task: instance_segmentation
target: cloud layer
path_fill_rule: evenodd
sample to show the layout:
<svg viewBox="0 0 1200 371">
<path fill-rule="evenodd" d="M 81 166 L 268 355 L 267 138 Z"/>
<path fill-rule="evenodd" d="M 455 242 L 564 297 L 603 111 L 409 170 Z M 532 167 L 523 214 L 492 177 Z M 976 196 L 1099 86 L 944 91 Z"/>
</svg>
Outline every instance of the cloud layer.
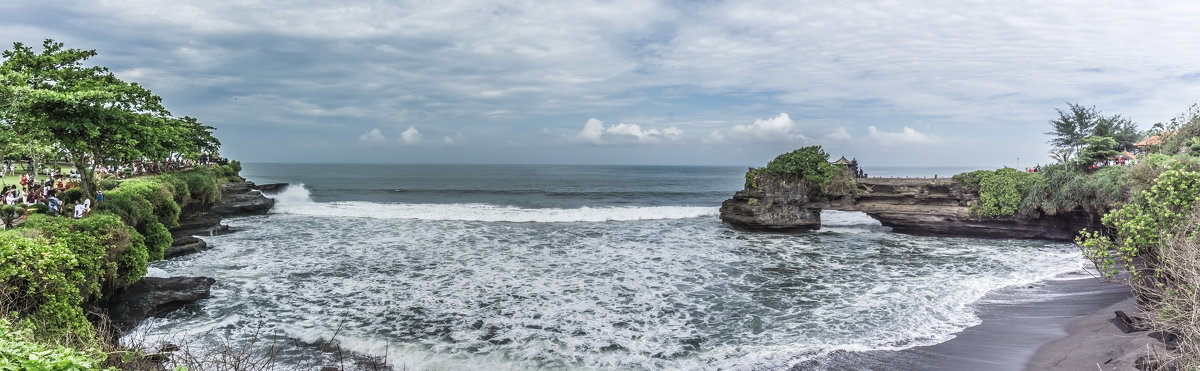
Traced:
<svg viewBox="0 0 1200 371">
<path fill-rule="evenodd" d="M 16 1 L 0 4 L 0 34 L 34 45 L 48 36 L 78 48 L 98 49 L 96 61 L 163 96 L 175 114 L 194 116 L 217 127 L 227 153 L 248 161 L 356 160 L 407 151 L 444 147 L 417 143 L 459 146 L 456 162 L 585 162 L 591 155 L 579 154 L 560 141 L 542 141 L 545 129 L 577 145 L 639 146 L 638 162 L 683 163 L 720 151 L 728 164 L 754 164 L 764 161 L 759 151 L 780 153 L 800 144 L 820 144 L 885 164 L 896 151 L 935 144 L 964 156 L 930 156 L 932 160 L 994 164 L 1016 151 L 1027 158 L 1045 157 L 1046 123 L 1067 100 L 1126 115 L 1146 126 L 1167 119 L 1200 98 L 1200 51 L 1193 49 L 1200 9 L 1190 1 L 1096 5 L 1089 1 L 924 4 L 871 1 L 848 4 L 773 1 L 699 2 L 618 1 L 394 3 L 352 0 L 328 3 L 301 0 L 269 3 L 222 0 L 140 1 Z M 370 143 L 373 145 L 331 156 L 310 150 L 312 146 Z M 280 143 L 253 143 L 268 132 Z M 434 152 L 403 152 L 411 159 L 414 155 L 445 156 Z"/>
</svg>

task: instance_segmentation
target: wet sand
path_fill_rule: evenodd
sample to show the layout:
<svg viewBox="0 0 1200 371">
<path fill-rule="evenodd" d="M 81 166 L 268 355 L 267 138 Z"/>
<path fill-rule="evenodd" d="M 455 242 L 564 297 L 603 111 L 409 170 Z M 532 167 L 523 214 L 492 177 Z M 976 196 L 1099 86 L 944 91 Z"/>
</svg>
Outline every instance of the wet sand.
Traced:
<svg viewBox="0 0 1200 371">
<path fill-rule="evenodd" d="M 1134 311 L 1129 286 L 1104 282 L 1089 276 L 1076 274 L 1028 286 L 1007 288 L 990 293 L 973 306 L 982 323 L 964 330 L 947 342 L 896 351 L 839 352 L 796 366 L 794 370 L 828 369 L 835 370 L 964 370 L 978 371 L 999 370 L 1089 370 L 1132 369 L 1138 351 L 1146 348 L 1144 344 L 1156 341 L 1145 332 L 1124 334 L 1111 322 L 1114 310 Z"/>
</svg>

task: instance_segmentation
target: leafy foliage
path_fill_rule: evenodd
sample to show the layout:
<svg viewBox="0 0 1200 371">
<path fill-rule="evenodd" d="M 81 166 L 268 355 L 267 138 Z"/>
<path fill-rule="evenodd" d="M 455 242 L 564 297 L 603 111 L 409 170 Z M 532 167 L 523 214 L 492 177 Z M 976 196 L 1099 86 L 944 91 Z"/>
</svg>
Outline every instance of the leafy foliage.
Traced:
<svg viewBox="0 0 1200 371">
<path fill-rule="evenodd" d="M 1014 216 L 1032 186 L 1041 176 L 1035 173 L 1029 173 L 1006 167 L 991 172 L 979 173 L 977 177 L 980 197 L 980 203 L 971 207 L 971 215 L 990 217 Z"/>
<path fill-rule="evenodd" d="M 0 221 L 3 221 L 5 228 L 13 228 L 13 222 L 23 214 L 25 210 L 24 208 L 16 205 L 4 205 L 0 207 Z"/>
<path fill-rule="evenodd" d="M 1040 173 L 1041 177 L 1036 177 L 1020 207 L 1020 213 L 1029 216 L 1035 216 L 1041 213 L 1052 215 L 1078 210 L 1082 210 L 1096 215 L 1100 215 L 1123 203 L 1128 197 L 1127 189 L 1129 182 L 1126 167 L 1105 167 L 1095 172 L 1084 172 L 1075 167 L 1062 164 L 1057 164 L 1043 167 Z"/>
<path fill-rule="evenodd" d="M 191 117 L 175 118 L 162 105 L 162 99 L 138 84 L 122 81 L 104 67 L 83 65 L 86 60 L 97 55 L 94 50 L 65 49 L 62 43 L 45 39 L 40 53 L 20 43 L 14 43 L 12 49 L 3 52 L 4 61 L 0 66 L 0 99 L 7 103 L 3 118 L 13 132 L 45 140 L 66 151 L 77 169 L 81 170 L 84 193 L 89 196 L 96 190 L 93 170 L 89 166 L 89 160 L 105 165 L 143 158 L 161 162 L 173 153 L 196 159 L 203 152 L 215 152 L 220 143 L 212 134 L 213 127 L 203 125 Z"/>
<path fill-rule="evenodd" d="M 767 177 L 778 178 L 792 177 L 799 178 L 816 187 L 822 187 L 841 172 L 843 168 L 828 162 L 829 155 L 822 150 L 820 146 L 810 146 L 801 148 L 791 152 L 782 154 L 778 156 L 757 172 Z"/>
<path fill-rule="evenodd" d="M 1094 261 L 1104 274 L 1111 276 L 1115 275 L 1121 267 L 1137 273 L 1132 269 L 1134 258 L 1151 252 L 1165 239 L 1170 237 L 1173 230 L 1191 214 L 1200 195 L 1200 172 L 1168 170 L 1161 174 L 1151 188 L 1140 192 L 1126 205 L 1105 215 L 1102 219 L 1103 224 L 1114 230 L 1115 239 L 1111 239 L 1099 231 L 1085 232 L 1076 240 L 1083 248 L 1084 254 Z"/>
<path fill-rule="evenodd" d="M 97 370 L 105 356 L 95 348 L 88 348 L 83 351 L 59 345 L 47 345 L 36 341 L 28 329 L 15 329 L 9 320 L 0 318 L 0 369 L 13 370 Z"/>
<path fill-rule="evenodd" d="M 1098 136 L 1093 135 L 1084 140 L 1084 146 L 1079 156 L 1081 164 L 1085 166 L 1091 165 L 1113 159 L 1122 154 L 1113 148 L 1117 146 L 1116 140 L 1110 137 Z"/>
<path fill-rule="evenodd" d="M 1060 117 L 1050 121 L 1053 130 L 1044 133 L 1053 137 L 1047 142 L 1055 148 L 1050 152 L 1062 163 L 1070 162 L 1074 158 L 1082 155 L 1082 151 L 1088 144 L 1087 139 L 1093 137 L 1107 137 L 1113 139 L 1107 149 L 1116 151 L 1133 149 L 1133 143 L 1141 140 L 1143 136 L 1132 121 L 1119 115 L 1105 117 L 1094 107 L 1085 107 L 1081 105 L 1068 102 L 1068 111 L 1056 109 Z M 1105 157 L 1110 159 L 1116 155 Z"/>
</svg>

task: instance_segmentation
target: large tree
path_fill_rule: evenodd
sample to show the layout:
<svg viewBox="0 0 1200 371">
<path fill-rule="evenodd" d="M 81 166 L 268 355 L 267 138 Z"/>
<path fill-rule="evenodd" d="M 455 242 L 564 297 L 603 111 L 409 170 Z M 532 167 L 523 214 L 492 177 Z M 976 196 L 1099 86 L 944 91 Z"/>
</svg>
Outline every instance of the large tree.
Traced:
<svg viewBox="0 0 1200 371">
<path fill-rule="evenodd" d="M 89 165 L 100 166 L 134 160 L 160 161 L 176 153 L 193 158 L 203 152 L 215 153 L 219 143 L 212 135 L 212 127 L 203 125 L 191 117 L 175 118 L 162 105 L 162 99 L 138 84 L 122 81 L 104 66 L 85 66 L 84 61 L 96 55 L 95 50 L 64 49 L 63 44 L 49 39 L 44 41 L 40 53 L 20 43 L 14 43 L 12 49 L 3 52 L 4 61 L 0 66 L 0 115 L 7 126 L 20 135 L 47 140 L 65 150 L 82 177 L 85 194 L 92 195 L 96 189 L 93 169 Z"/>
<path fill-rule="evenodd" d="M 1121 151 L 1131 149 L 1134 143 L 1141 140 L 1143 136 L 1132 121 L 1119 115 L 1105 117 L 1094 107 L 1085 107 L 1079 104 L 1067 102 L 1069 110 L 1056 109 L 1060 117 L 1050 121 L 1052 130 L 1044 133 L 1053 137 L 1047 142 L 1053 146 L 1052 154 L 1061 162 L 1065 163 L 1080 155 L 1086 143 L 1086 139 L 1093 136 L 1108 137 L 1115 141 L 1112 150 Z"/>
</svg>

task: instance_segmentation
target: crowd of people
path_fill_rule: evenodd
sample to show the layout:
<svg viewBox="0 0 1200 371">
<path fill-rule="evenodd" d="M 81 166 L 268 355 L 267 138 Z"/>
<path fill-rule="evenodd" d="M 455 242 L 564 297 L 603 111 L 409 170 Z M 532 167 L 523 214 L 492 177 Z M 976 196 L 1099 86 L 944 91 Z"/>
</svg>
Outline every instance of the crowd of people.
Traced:
<svg viewBox="0 0 1200 371">
<path fill-rule="evenodd" d="M 87 216 L 93 208 L 92 198 L 83 196 L 68 208 L 61 196 L 67 190 L 78 186 L 79 182 L 78 177 L 72 177 L 59 174 L 47 178 L 43 181 L 39 181 L 34 174 L 23 174 L 20 178 L 19 185 L 4 186 L 0 193 L 0 202 L 6 205 L 18 205 L 26 207 L 26 216 L 30 210 L 35 209 L 37 204 L 44 204 L 50 215 L 70 215 L 76 218 L 82 218 Z M 97 191 L 96 200 L 103 200 L 103 195 L 102 191 Z"/>
</svg>

